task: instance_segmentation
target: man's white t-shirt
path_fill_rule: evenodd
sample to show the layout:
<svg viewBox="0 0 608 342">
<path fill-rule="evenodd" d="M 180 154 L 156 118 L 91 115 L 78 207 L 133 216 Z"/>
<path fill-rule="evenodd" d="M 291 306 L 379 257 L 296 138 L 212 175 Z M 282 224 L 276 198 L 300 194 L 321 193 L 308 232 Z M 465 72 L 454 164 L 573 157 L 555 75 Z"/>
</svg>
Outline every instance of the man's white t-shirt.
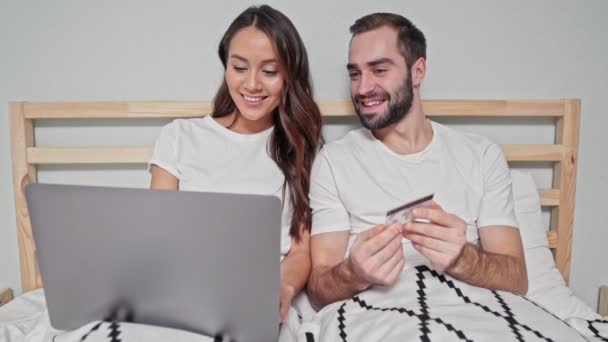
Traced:
<svg viewBox="0 0 608 342">
<path fill-rule="evenodd" d="M 179 179 L 179 191 L 190 191 L 274 195 L 283 201 L 283 193 L 284 175 L 268 153 L 268 142 L 274 127 L 255 134 L 240 134 L 223 127 L 210 116 L 202 118 L 186 119 L 177 119 L 163 127 L 154 147 L 154 151 L 149 163 L 159 166 Z M 287 201 L 283 203 L 281 238 L 281 259 L 288 253 L 291 246 L 291 238 L 289 234 L 292 212 L 287 189 L 286 193 Z"/>
<path fill-rule="evenodd" d="M 415 154 L 399 155 L 375 138 L 369 130 L 363 128 L 350 132 L 340 140 L 325 145 L 316 158 L 311 176 L 310 201 L 313 213 L 312 235 L 338 231 L 350 231 L 348 251 L 359 233 L 380 224 L 384 224 L 387 211 L 429 194 L 434 194 L 434 200 L 445 210 L 460 217 L 467 223 L 467 241 L 478 243 L 478 228 L 499 225 L 518 227 L 514 212 L 510 174 L 501 147 L 478 135 L 462 133 L 432 121 L 433 139 L 423 150 Z M 406 261 L 405 268 L 428 264 L 427 260 L 414 249 L 409 240 L 403 239 Z"/>
</svg>

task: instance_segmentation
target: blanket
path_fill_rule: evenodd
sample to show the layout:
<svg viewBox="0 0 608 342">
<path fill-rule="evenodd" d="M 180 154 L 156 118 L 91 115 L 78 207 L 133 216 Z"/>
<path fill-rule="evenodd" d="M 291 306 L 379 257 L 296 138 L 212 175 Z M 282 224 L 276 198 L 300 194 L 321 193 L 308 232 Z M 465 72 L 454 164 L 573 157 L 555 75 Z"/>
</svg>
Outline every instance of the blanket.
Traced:
<svg viewBox="0 0 608 342">
<path fill-rule="evenodd" d="M 404 271 L 399 281 L 391 287 L 375 287 L 347 300 L 331 304 L 318 313 L 314 320 L 320 325 L 314 341 L 490 341 L 494 342 L 505 341 L 608 341 L 608 320 L 597 320 L 593 321 L 575 320 L 571 323 L 561 320 L 538 305 L 523 297 L 507 292 L 484 289 L 466 284 L 426 266 L 422 265 Z"/>
</svg>

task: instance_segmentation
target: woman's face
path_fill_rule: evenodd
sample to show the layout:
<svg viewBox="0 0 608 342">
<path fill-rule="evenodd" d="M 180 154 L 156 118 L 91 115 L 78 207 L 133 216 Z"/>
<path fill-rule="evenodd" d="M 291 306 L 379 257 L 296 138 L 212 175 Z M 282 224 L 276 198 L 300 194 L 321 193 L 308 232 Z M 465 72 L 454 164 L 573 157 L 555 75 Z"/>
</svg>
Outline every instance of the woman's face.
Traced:
<svg viewBox="0 0 608 342">
<path fill-rule="evenodd" d="M 231 96 L 240 114 L 248 121 L 267 121 L 272 122 L 271 114 L 280 102 L 280 95 L 284 79 L 279 63 L 279 59 L 273 44 L 266 34 L 253 26 L 249 26 L 238 31 L 232 39 L 229 46 L 225 79 Z"/>
</svg>

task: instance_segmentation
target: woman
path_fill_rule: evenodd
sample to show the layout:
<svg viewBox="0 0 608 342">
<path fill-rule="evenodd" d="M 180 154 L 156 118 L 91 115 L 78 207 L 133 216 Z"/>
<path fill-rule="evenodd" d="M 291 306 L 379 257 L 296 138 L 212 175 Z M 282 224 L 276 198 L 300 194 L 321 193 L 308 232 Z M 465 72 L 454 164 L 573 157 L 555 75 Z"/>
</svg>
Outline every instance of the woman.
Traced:
<svg viewBox="0 0 608 342">
<path fill-rule="evenodd" d="M 305 286 L 310 270 L 310 253 L 309 246 L 311 219 L 308 198 L 310 170 L 316 152 L 320 147 L 322 122 L 319 110 L 313 98 L 306 50 L 296 29 L 286 16 L 269 6 L 249 7 L 233 21 L 220 42 L 218 53 L 225 69 L 225 77 L 215 97 L 213 112 L 209 117 L 175 121 L 164 127 L 156 143 L 154 153 L 150 163 L 152 189 L 269 194 L 274 194 L 283 200 L 281 263 L 280 321 L 284 319 L 295 295 Z"/>
</svg>

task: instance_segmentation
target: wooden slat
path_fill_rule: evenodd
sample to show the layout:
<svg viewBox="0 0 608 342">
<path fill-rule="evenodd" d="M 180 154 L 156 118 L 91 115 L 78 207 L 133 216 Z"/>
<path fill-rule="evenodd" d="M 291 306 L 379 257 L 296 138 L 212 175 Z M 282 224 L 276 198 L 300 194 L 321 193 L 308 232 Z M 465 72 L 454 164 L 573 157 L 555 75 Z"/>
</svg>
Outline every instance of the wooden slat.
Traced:
<svg viewBox="0 0 608 342">
<path fill-rule="evenodd" d="M 559 206 L 560 192 L 560 190 L 556 189 L 540 189 L 539 192 L 541 204 L 541 206 L 552 207 L 554 207 Z"/>
<path fill-rule="evenodd" d="M 23 190 L 24 185 L 29 182 L 36 182 L 36 170 L 34 165 L 28 164 L 26 159 L 27 151 L 34 143 L 34 132 L 32 120 L 25 119 L 23 113 L 23 107 L 22 103 L 10 103 L 11 150 L 13 171 L 13 186 L 16 214 L 17 233 L 19 245 L 20 265 L 22 288 L 22 292 L 26 292 L 36 288 L 41 287 L 42 283 L 38 269 L 35 253 L 35 246 L 32 234 L 30 218 L 25 197 Z"/>
<path fill-rule="evenodd" d="M 605 317 L 608 316 L 608 286 L 603 286 L 600 288 L 599 301 L 599 306 L 598 311 L 600 315 Z"/>
<path fill-rule="evenodd" d="M 24 110 L 25 118 L 30 119 L 57 118 L 104 118 L 129 117 L 126 102 L 24 102 Z"/>
<path fill-rule="evenodd" d="M 556 117 L 564 115 L 564 100 L 548 101 L 540 101 L 536 100 L 524 101 L 494 100 L 429 100 L 423 102 L 423 109 L 426 115 L 431 116 L 489 116 L 493 117 L 500 116 L 507 116 L 512 117 L 523 116 L 528 117 L 533 116 L 538 117 L 543 116 Z"/>
<path fill-rule="evenodd" d="M 321 112 L 324 116 L 350 116 L 355 115 L 355 111 L 352 102 L 349 100 L 328 100 L 324 101 L 318 102 L 319 108 Z"/>
<path fill-rule="evenodd" d="M 544 144 L 516 144 L 508 145 L 501 145 L 507 161 L 525 161 L 550 162 L 561 161 L 564 155 L 567 151 L 565 147 L 561 145 Z"/>
<path fill-rule="evenodd" d="M 208 115 L 213 112 L 213 102 L 128 102 L 128 112 L 132 114 L 138 114 L 153 115 L 156 117 L 161 117 L 168 113 L 169 113 L 173 116 L 186 117 L 198 117 Z"/>
<path fill-rule="evenodd" d="M 549 248 L 553 249 L 557 248 L 558 244 L 558 233 L 554 231 L 549 231 L 547 232 L 547 236 L 548 244 Z"/>
<path fill-rule="evenodd" d="M 155 118 L 188 117 L 197 117 L 208 115 L 212 110 L 212 102 L 206 102 L 184 101 L 162 102 L 154 102 L 24 102 L 24 108 L 27 119 L 42 119 L 59 118 L 63 119 L 72 118 Z"/>
<path fill-rule="evenodd" d="M 117 163 L 146 163 L 152 152 L 151 148 L 147 147 L 89 147 L 85 148 L 37 147 L 31 147 L 27 149 L 27 162 L 33 164 L 64 164 Z M 507 160 L 512 161 L 551 161 L 560 160 L 564 150 L 562 146 L 556 145 L 502 145 Z"/>
<path fill-rule="evenodd" d="M 516 145 L 502 145 L 503 151 L 508 161 L 561 161 L 567 150 L 562 145 L 544 145 L 538 144 L 532 145 L 518 144 Z"/>
<path fill-rule="evenodd" d="M 0 307 L 7 303 L 13 299 L 13 293 L 12 289 L 6 288 L 8 289 L 0 289 Z"/>
<path fill-rule="evenodd" d="M 140 102 L 24 102 L 24 110 L 26 119 L 73 118 L 150 118 L 197 117 L 210 114 L 213 106 L 212 102 L 196 101 L 142 101 Z M 483 116 L 488 117 L 505 116 L 516 117 L 520 116 L 529 117 L 539 117 L 543 116 L 560 117 L 564 115 L 565 100 L 543 101 L 523 100 L 423 100 L 424 112 L 429 116 Z M 327 116 L 349 116 L 355 114 L 351 100 L 327 100 L 318 102 L 322 113 Z"/>
<path fill-rule="evenodd" d="M 115 164 L 138 163 L 147 163 L 152 154 L 152 148 L 148 147 L 116 147 L 98 148 L 94 147 L 82 148 L 57 148 L 31 147 L 27 149 L 27 162 L 33 164 Z"/>
<path fill-rule="evenodd" d="M 560 189 L 560 206 L 552 209 L 551 226 L 551 230 L 557 231 L 559 237 L 558 244 L 554 252 L 556 264 L 567 285 L 569 281 L 571 261 L 575 200 L 577 166 L 580 117 L 580 100 L 568 100 L 566 103 L 566 111 L 565 115 L 556 121 L 556 143 L 566 147 L 566 152 L 562 157 L 561 161 L 554 166 L 554 171 L 553 188 Z"/>
</svg>

